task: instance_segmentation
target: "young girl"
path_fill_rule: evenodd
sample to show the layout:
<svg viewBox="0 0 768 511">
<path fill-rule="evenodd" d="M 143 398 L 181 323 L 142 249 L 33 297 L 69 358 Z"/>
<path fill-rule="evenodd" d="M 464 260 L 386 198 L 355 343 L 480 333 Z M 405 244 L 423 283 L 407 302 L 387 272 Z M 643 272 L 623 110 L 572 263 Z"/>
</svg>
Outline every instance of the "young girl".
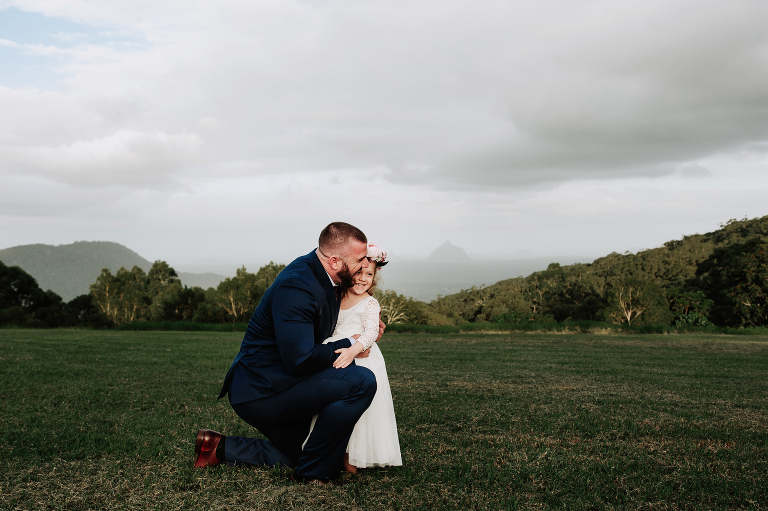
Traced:
<svg viewBox="0 0 768 511">
<path fill-rule="evenodd" d="M 386 264 L 386 252 L 381 251 L 375 244 L 369 242 L 368 255 L 370 265 L 355 275 L 355 285 L 344 293 L 340 305 L 339 317 L 333 335 L 325 343 L 345 337 L 361 334 L 353 347 L 337 350 L 340 355 L 334 363 L 334 367 L 345 367 L 352 363 L 368 368 L 374 373 L 377 383 L 377 392 L 370 406 L 356 424 L 349 441 L 344 462 L 345 469 L 356 474 L 358 468 L 393 465 L 402 465 L 392 397 L 383 356 L 376 342 L 379 330 L 380 305 L 373 296 L 378 271 Z M 359 353 L 370 348 L 370 355 L 365 358 L 355 358 Z"/>
</svg>

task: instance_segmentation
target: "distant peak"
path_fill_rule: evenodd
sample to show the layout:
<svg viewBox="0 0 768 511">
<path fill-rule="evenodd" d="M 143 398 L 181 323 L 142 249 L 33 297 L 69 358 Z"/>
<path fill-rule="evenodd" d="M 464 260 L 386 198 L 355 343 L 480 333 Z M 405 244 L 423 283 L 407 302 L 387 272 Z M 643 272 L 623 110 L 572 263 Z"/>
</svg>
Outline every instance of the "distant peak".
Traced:
<svg viewBox="0 0 768 511">
<path fill-rule="evenodd" d="M 467 262 L 472 260 L 463 248 L 451 244 L 450 241 L 447 241 L 434 250 L 427 259 L 428 261 L 439 262 Z"/>
</svg>

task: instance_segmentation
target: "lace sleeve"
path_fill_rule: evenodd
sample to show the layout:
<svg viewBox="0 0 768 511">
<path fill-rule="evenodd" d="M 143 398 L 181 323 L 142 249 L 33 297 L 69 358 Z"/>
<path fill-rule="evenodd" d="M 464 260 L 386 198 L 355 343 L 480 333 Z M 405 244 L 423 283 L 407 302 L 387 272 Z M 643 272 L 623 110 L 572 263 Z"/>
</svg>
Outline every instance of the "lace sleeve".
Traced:
<svg viewBox="0 0 768 511">
<path fill-rule="evenodd" d="M 373 344 L 378 336 L 379 330 L 380 306 L 378 302 L 375 298 L 371 298 L 365 305 L 362 315 L 364 330 L 357 342 L 362 342 L 366 349 L 370 348 Z"/>
</svg>

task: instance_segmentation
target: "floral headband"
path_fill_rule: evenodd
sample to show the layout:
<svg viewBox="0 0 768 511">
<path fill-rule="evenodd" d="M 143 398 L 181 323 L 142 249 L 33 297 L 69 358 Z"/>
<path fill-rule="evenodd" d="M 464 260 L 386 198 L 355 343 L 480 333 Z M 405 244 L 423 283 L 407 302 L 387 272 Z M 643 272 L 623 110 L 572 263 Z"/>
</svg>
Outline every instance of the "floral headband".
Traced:
<svg viewBox="0 0 768 511">
<path fill-rule="evenodd" d="M 389 261 L 386 260 L 387 252 L 381 250 L 378 246 L 373 243 L 368 243 L 368 248 L 367 257 L 370 262 L 376 263 L 377 267 L 382 267 L 386 265 Z"/>
</svg>

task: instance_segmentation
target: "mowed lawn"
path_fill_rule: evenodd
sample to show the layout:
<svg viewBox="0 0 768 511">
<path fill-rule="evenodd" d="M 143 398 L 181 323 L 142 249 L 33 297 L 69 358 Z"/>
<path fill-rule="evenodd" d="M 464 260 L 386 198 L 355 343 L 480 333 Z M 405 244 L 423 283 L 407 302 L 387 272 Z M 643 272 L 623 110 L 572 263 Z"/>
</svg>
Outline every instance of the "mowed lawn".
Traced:
<svg viewBox="0 0 768 511">
<path fill-rule="evenodd" d="M 266 468 L 238 467 L 192 470 L 196 429 L 211 428 L 227 434 L 254 435 L 254 431 L 235 416 L 226 401 L 215 401 L 221 381 L 239 346 L 240 334 L 220 333 L 8 330 L 0 330 L 0 509 L 345 509 L 743 509 L 768 508 L 768 338 L 691 335 L 594 335 L 558 334 L 386 335 L 380 344 L 386 358 L 395 401 L 404 466 L 364 470 L 326 487 L 297 486 L 288 481 L 289 472 Z"/>
</svg>

